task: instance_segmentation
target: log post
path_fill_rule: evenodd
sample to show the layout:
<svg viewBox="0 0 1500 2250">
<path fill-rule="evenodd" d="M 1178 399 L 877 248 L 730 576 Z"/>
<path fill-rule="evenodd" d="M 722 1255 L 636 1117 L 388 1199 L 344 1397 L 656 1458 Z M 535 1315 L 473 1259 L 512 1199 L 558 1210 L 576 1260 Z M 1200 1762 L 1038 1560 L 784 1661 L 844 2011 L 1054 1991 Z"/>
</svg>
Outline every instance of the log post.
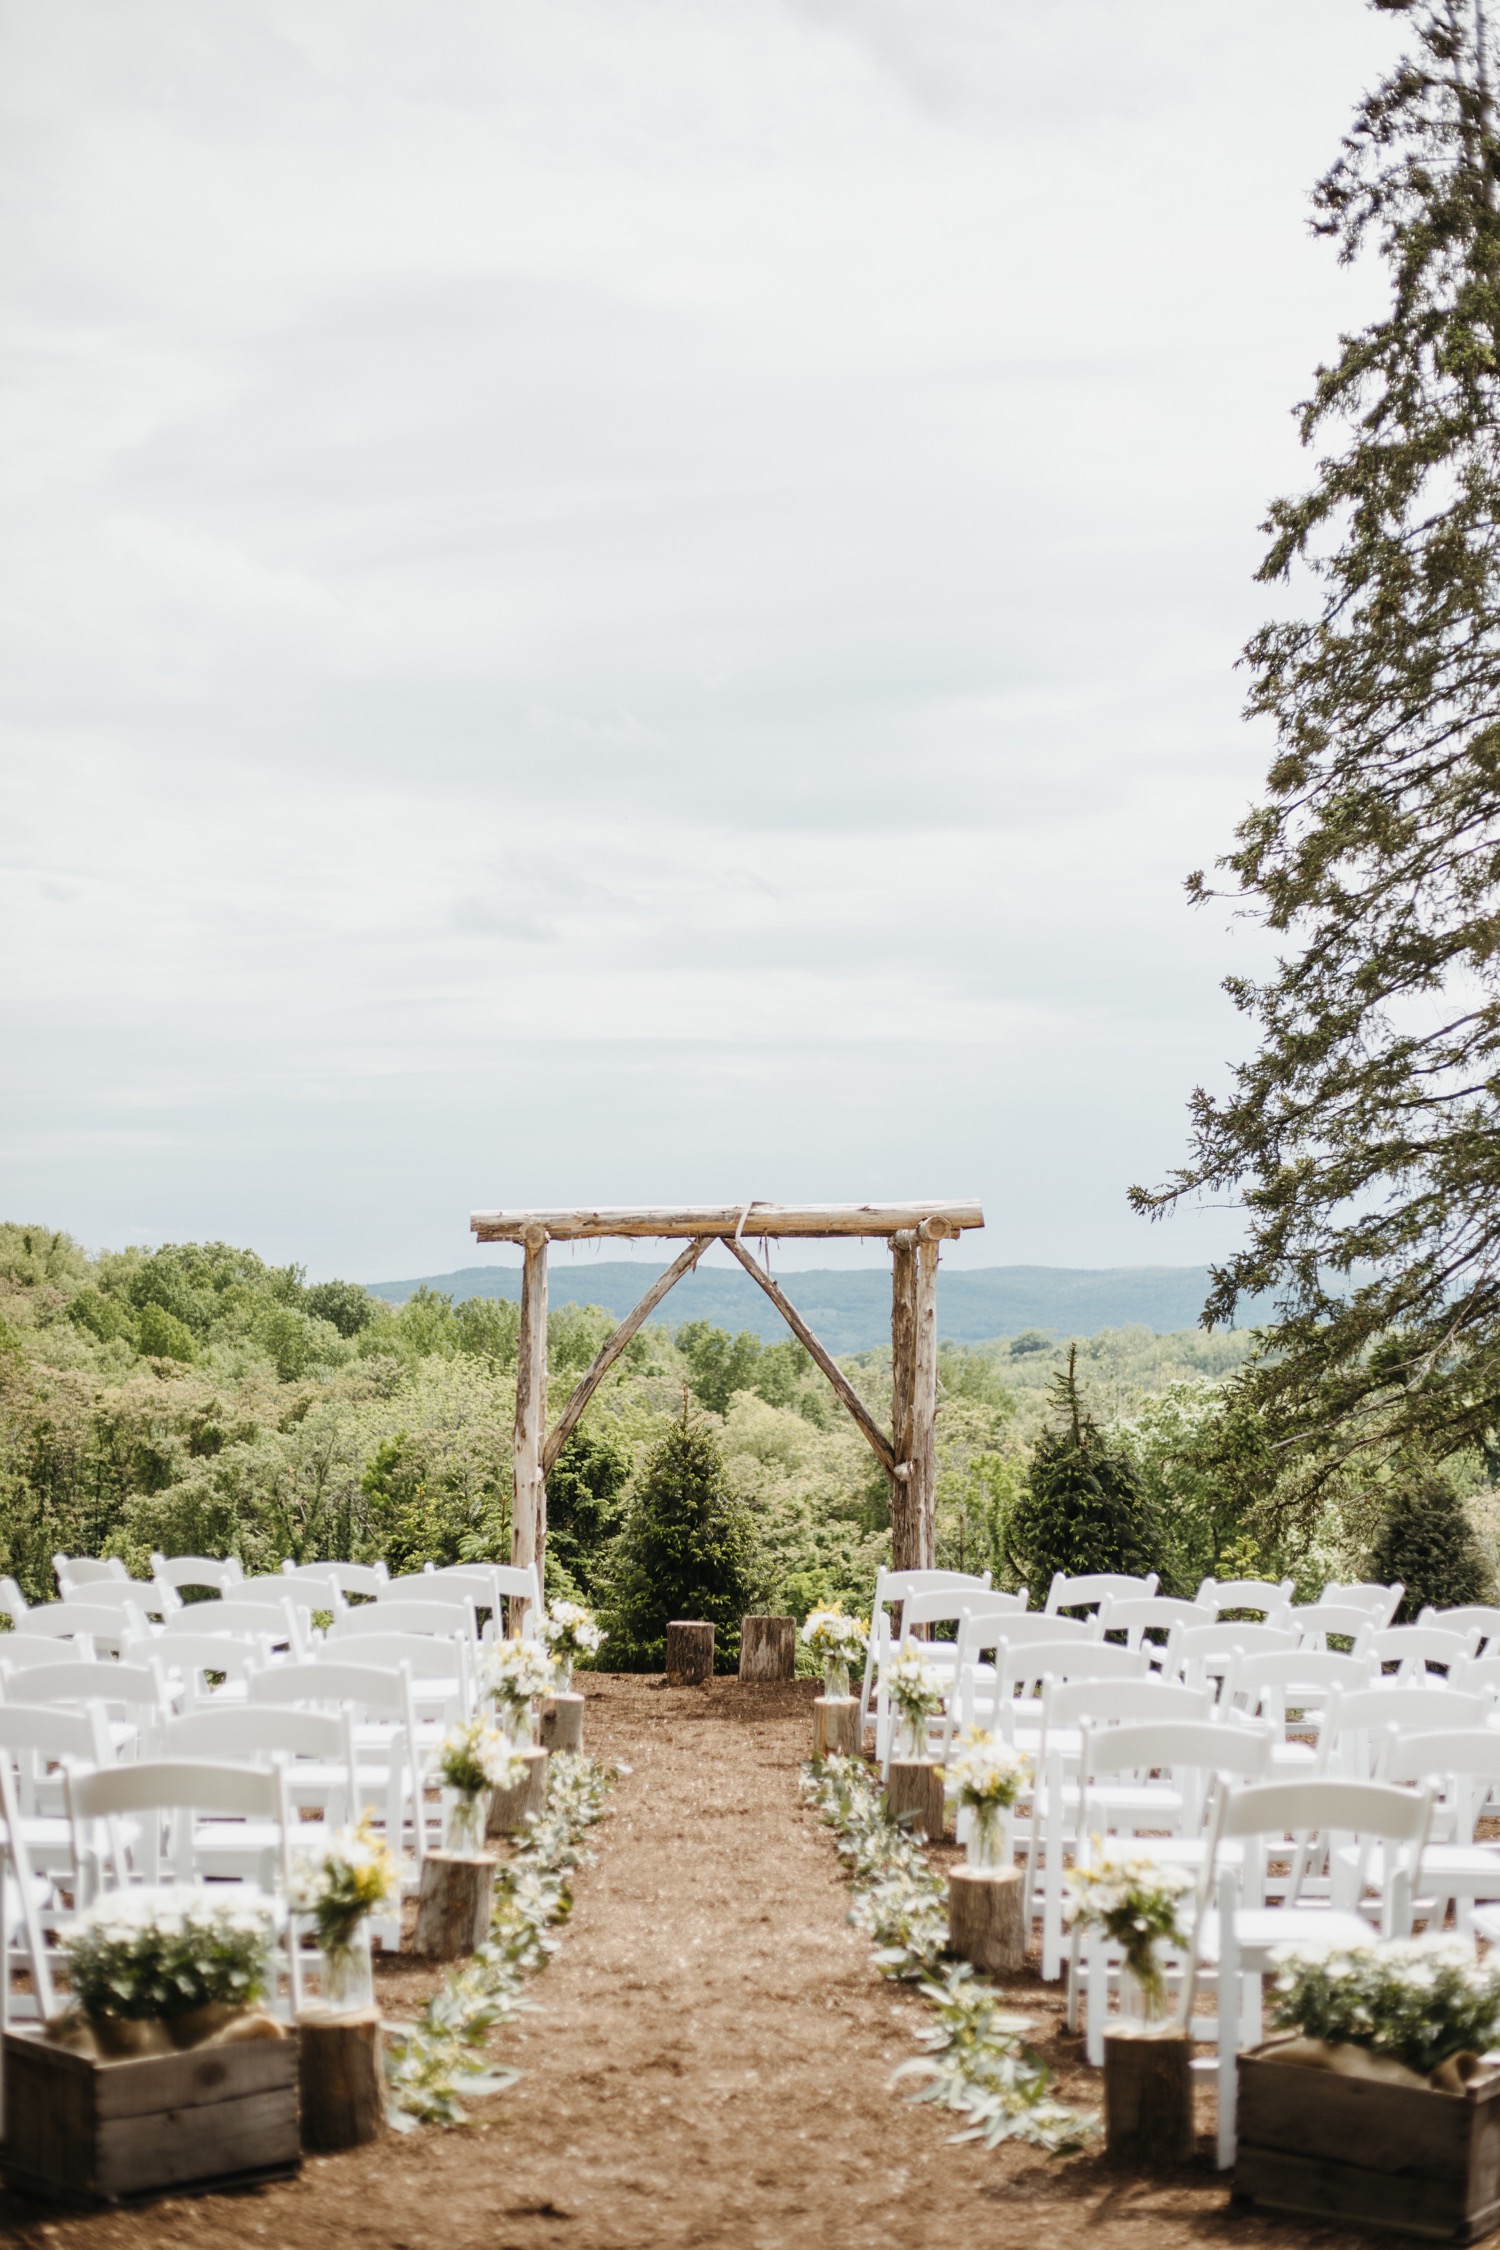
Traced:
<svg viewBox="0 0 1500 2250">
<path fill-rule="evenodd" d="M 947 1230 L 942 1221 L 925 1221 L 919 1230 L 915 1258 L 913 1388 L 910 1460 L 912 1464 L 909 1534 L 913 1550 L 909 1563 L 895 1567 L 929 1569 L 935 1566 L 937 1355 L 936 1287 L 940 1242 Z"/>
<path fill-rule="evenodd" d="M 980 1968 L 995 1973 L 1015 1973 L 1025 1967 L 1026 1929 L 1023 1907 L 1024 1874 L 1020 1868 L 991 1869 L 956 1866 L 949 1873 L 949 1950 Z"/>
<path fill-rule="evenodd" d="M 374 2140 L 385 2131 L 385 2113 L 381 2018 L 376 2007 L 355 2014 L 333 2015 L 313 2008 L 302 2013 L 298 2019 L 301 2128 L 302 2146 L 311 2152 L 332 2152 Z"/>
<path fill-rule="evenodd" d="M 542 1465 L 546 1420 L 547 1368 L 547 1232 L 539 1225 L 526 1229 L 520 1315 L 513 1450 L 514 1480 L 511 1556 L 513 1566 L 542 1565 L 545 1547 L 545 1488 Z"/>
<path fill-rule="evenodd" d="M 785 1681 L 794 1678 L 796 1659 L 796 1623 L 791 1616 L 754 1615 L 742 1618 L 739 1669 L 740 1681 Z"/>
<path fill-rule="evenodd" d="M 710 1622 L 669 1621 L 667 1628 L 665 1672 L 668 1685 L 703 1685 L 713 1675 L 715 1628 Z"/>
<path fill-rule="evenodd" d="M 522 1833 L 528 1817 L 541 1815 L 545 1805 L 547 1750 L 538 1747 L 525 1750 L 522 1754 L 528 1762 L 527 1777 L 509 1791 L 491 1790 L 486 1836 L 493 1837 Z"/>
<path fill-rule="evenodd" d="M 1188 2160 L 1195 2151 L 1189 2038 L 1176 2023 L 1165 2025 L 1129 2024 L 1106 2030 L 1104 2072 L 1106 2152 L 1110 2160 L 1147 2172 L 1169 2169 Z"/>
<path fill-rule="evenodd" d="M 919 1542 L 914 1539 L 910 1520 L 914 1501 L 912 1453 L 916 1315 L 916 1233 L 910 1228 L 892 1235 L 892 1443 L 896 1464 L 889 1477 L 892 1532 L 892 1566 L 897 1571 L 915 1567 Z"/>
<path fill-rule="evenodd" d="M 569 1693 L 556 1695 L 543 1709 L 540 1732 L 541 1745 L 548 1751 L 581 1752 L 583 1747 L 583 1726 L 584 1698 L 580 1693 Z"/>
<path fill-rule="evenodd" d="M 910 1816 L 907 1823 L 916 1834 L 939 1841 L 944 1833 L 944 1769 L 940 1763 L 930 1760 L 892 1761 L 889 1766 L 886 1793 L 886 1809 L 892 1820 Z"/>
<path fill-rule="evenodd" d="M 497 1860 L 491 1855 L 459 1855 L 442 1851 L 426 1853 L 422 1865 L 413 1951 L 432 1960 L 447 1961 L 471 1954 L 489 1935 Z"/>
<path fill-rule="evenodd" d="M 835 1754 L 857 1756 L 862 1748 L 859 1697 L 829 1698 L 819 1696 L 813 1701 L 813 1758 L 818 1759 Z"/>
</svg>

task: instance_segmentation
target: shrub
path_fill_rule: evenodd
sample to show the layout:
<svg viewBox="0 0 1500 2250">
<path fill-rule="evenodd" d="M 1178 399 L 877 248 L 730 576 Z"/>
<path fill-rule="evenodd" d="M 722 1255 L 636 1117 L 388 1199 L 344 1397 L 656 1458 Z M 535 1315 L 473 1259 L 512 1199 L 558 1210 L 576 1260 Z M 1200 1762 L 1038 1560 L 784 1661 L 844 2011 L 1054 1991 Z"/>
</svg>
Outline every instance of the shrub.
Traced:
<svg viewBox="0 0 1500 2250">
<path fill-rule="evenodd" d="M 649 1457 L 609 1562 L 604 1620 L 610 1634 L 611 1663 L 620 1670 L 653 1670 L 663 1666 L 667 1622 L 677 1619 L 707 1620 L 716 1626 L 716 1668 L 730 1671 L 738 1666 L 741 1617 L 754 1607 L 759 1593 L 760 1565 L 755 1527 L 747 1506 L 728 1492 L 720 1449 L 706 1427 L 689 1421 L 685 1412 L 682 1421 L 670 1428 Z"/>
<path fill-rule="evenodd" d="M 154 1301 L 147 1301 L 141 1308 L 139 1319 L 139 1349 L 144 1356 L 189 1363 L 196 1357 L 193 1335 L 185 1323 Z"/>
<path fill-rule="evenodd" d="M 1426 1604 L 1439 1608 L 1490 1600 L 1493 1588 L 1476 1533 L 1465 1507 L 1445 1474 L 1430 1466 L 1414 1466 L 1396 1481 L 1371 1558 L 1371 1573 L 1382 1583 L 1402 1582 L 1406 1588 L 1399 1614 L 1401 1620 L 1414 1619 Z"/>
<path fill-rule="evenodd" d="M 1127 1453 L 1101 1432 L 1082 1407 L 1076 1376 L 1076 1346 L 1072 1346 L 1066 1372 L 1059 1372 L 1052 1385 L 1052 1404 L 1060 1423 L 1038 1437 L 1024 1488 L 1011 1509 L 1006 1531 L 1007 1567 L 1042 1600 L 1055 1573 L 1143 1572 L 1153 1567 L 1156 1539 L 1134 1466 Z"/>
<path fill-rule="evenodd" d="M 610 1429 L 584 1426 L 573 1432 L 547 1477 L 547 1537 L 546 1562 L 548 1590 L 566 1598 L 594 1600 L 609 1541 L 618 1532 L 631 1464 L 627 1446 Z"/>
</svg>

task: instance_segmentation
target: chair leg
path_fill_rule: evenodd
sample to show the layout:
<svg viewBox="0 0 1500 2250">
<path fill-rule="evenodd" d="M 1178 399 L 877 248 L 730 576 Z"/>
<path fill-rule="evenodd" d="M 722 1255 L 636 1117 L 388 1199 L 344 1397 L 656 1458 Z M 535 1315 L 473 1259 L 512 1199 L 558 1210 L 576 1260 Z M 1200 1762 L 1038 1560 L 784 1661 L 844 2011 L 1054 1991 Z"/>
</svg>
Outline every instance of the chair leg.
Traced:
<svg viewBox="0 0 1500 2250">
<path fill-rule="evenodd" d="M 1218 2091 L 1217 2164 L 1222 2171 L 1233 2165 L 1236 2143 L 1237 2059 L 1240 2044 L 1239 2025 L 1242 1980 L 1237 1964 L 1226 1954 L 1219 1966 L 1218 2021 Z"/>
</svg>

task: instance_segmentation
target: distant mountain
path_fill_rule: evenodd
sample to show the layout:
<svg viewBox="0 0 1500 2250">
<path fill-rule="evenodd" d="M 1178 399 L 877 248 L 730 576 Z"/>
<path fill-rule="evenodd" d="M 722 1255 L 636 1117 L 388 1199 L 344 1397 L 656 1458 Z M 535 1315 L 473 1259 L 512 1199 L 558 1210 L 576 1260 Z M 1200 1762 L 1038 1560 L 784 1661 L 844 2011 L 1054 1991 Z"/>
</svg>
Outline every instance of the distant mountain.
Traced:
<svg viewBox="0 0 1500 2250">
<path fill-rule="evenodd" d="M 955 1342 L 978 1342 L 1035 1329 L 1057 1335 L 1086 1335 L 1136 1324 L 1166 1334 L 1196 1326 L 1208 1288 L 1207 1273 L 1198 1267 L 1132 1267 L 1096 1270 L 1017 1266 L 943 1271 L 937 1292 L 940 1335 Z M 879 1269 L 811 1269 L 778 1275 L 778 1281 L 823 1342 L 834 1352 L 858 1352 L 889 1341 L 890 1287 L 888 1273 Z M 716 1268 L 697 1269 L 680 1281 L 654 1317 L 673 1326 L 696 1318 L 733 1331 L 749 1330 L 771 1343 L 787 1333 L 767 1298 L 743 1272 Z M 638 1301 L 656 1268 L 641 1260 L 602 1260 L 594 1265 L 556 1266 L 549 1272 L 549 1300 L 597 1305 L 621 1317 Z M 461 1301 L 471 1297 L 519 1298 L 520 1267 L 484 1266 L 441 1275 L 367 1284 L 376 1296 L 399 1304 L 424 1284 Z"/>
</svg>

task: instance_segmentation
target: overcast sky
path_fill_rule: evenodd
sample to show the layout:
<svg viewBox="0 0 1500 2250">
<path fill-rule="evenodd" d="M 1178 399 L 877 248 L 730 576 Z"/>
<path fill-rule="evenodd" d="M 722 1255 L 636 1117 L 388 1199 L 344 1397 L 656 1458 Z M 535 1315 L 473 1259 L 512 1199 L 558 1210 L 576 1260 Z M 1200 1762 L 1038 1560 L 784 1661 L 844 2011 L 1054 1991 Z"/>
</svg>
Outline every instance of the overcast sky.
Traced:
<svg viewBox="0 0 1500 2250">
<path fill-rule="evenodd" d="M 493 1204 L 980 1195 L 989 1220 L 964 1263 L 1188 1263 L 1233 1240 L 1231 1212 L 1133 1220 L 1124 1190 L 1179 1160 L 1193 1082 L 1218 1082 L 1243 1033 L 1217 982 L 1262 941 L 1182 902 L 1181 877 L 1226 848 L 1268 752 L 1240 723 L 1236 651 L 1268 603 L 1251 581 L 1266 498 L 1304 474 L 1288 410 L 1370 289 L 1306 236 L 1307 192 L 1400 28 L 1344 0 L 95 0 L 4 0 L 0 85 L 4 300 L 4 748 L 0 779 L 0 1215 L 65 1226 L 92 1245 L 219 1235 L 327 1273 L 375 1279 L 475 1262 L 466 1213 Z"/>
</svg>

